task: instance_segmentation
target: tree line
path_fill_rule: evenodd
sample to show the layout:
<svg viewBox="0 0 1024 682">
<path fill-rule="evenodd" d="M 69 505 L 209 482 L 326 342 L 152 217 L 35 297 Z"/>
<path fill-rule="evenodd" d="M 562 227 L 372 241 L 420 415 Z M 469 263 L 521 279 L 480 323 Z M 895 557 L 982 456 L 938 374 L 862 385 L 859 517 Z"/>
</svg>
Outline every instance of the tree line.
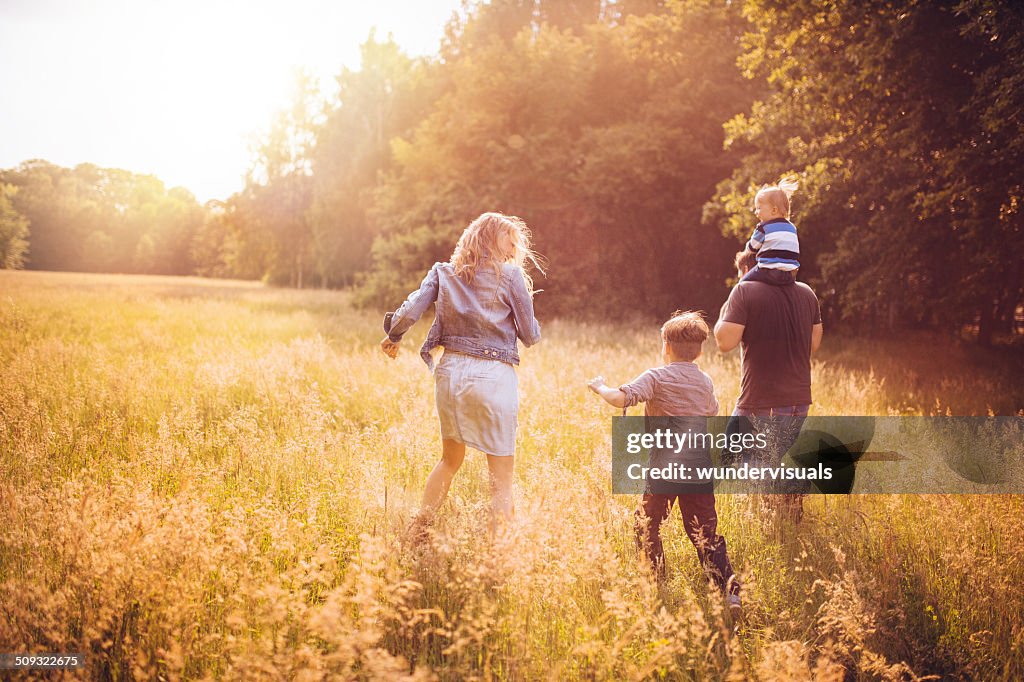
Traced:
<svg viewBox="0 0 1024 682">
<path fill-rule="evenodd" d="M 299 79 L 293 104 L 276 118 L 258 145 L 244 191 L 202 207 L 181 188 L 166 190 L 156 178 L 89 166 L 65 169 L 34 160 L 0 174 L 0 262 L 6 267 L 172 273 L 255 278 L 286 286 L 353 287 L 365 305 L 393 305 L 416 285 L 429 263 L 447 258 L 462 227 L 486 209 L 524 217 L 549 265 L 539 282 L 545 313 L 613 317 L 626 311 L 663 315 L 681 306 L 715 310 L 727 293 L 732 255 L 753 229 L 752 199 L 757 187 L 791 173 L 801 180 L 793 205 L 802 245 L 801 278 L 817 289 L 829 324 L 863 330 L 909 326 L 972 334 L 982 343 L 1015 332 L 1024 296 L 1024 259 L 1020 256 L 1024 90 L 1024 11 L 1018 3 L 976 0 L 921 3 L 914 0 L 741 0 L 494 0 L 468 6 L 449 23 L 436 56 L 410 59 L 393 41 L 371 38 L 363 45 L 361 67 L 339 73 L 336 94 L 324 99 L 310 78 Z"/>
</svg>

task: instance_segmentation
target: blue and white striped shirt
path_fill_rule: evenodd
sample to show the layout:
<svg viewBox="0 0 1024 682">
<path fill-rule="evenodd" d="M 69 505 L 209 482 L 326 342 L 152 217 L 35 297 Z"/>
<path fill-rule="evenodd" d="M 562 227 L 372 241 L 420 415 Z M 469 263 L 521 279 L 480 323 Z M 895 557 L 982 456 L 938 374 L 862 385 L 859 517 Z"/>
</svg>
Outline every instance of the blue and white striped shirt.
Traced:
<svg viewBox="0 0 1024 682">
<path fill-rule="evenodd" d="M 758 224 L 746 246 L 749 250 L 757 252 L 758 268 L 791 271 L 800 267 L 800 251 L 796 226 L 785 218 L 776 218 Z"/>
</svg>

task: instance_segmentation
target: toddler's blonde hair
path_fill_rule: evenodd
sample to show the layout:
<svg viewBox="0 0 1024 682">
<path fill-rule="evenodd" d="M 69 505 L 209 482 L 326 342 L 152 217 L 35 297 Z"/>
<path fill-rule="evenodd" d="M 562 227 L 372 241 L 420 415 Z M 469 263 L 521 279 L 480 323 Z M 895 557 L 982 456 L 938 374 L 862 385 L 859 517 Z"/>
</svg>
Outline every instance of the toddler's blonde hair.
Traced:
<svg viewBox="0 0 1024 682">
<path fill-rule="evenodd" d="M 790 219 L 791 207 L 790 199 L 793 194 L 798 188 L 798 182 L 796 177 L 789 176 L 780 180 L 777 185 L 764 185 L 757 193 L 755 197 L 755 203 L 759 198 L 764 200 L 780 209 L 786 219 Z"/>
<path fill-rule="evenodd" d="M 456 275 L 468 282 L 472 282 L 478 268 L 486 258 L 500 275 L 502 262 L 499 257 L 498 240 L 504 234 L 510 234 L 513 245 L 513 252 L 507 260 L 523 269 L 523 274 L 529 291 L 533 291 L 532 279 L 525 270 L 525 264 L 529 262 L 543 273 L 537 254 L 532 250 L 531 233 L 525 222 L 521 218 L 496 212 L 488 212 L 479 216 L 464 230 L 457 243 L 450 260 Z"/>
</svg>

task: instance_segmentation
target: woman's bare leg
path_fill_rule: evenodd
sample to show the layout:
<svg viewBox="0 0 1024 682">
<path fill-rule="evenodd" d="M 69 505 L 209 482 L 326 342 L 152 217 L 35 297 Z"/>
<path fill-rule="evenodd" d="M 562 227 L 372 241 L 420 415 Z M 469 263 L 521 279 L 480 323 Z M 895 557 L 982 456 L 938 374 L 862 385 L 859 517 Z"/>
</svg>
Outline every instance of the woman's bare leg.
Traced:
<svg viewBox="0 0 1024 682">
<path fill-rule="evenodd" d="M 501 457 L 488 454 L 487 458 L 490 476 L 490 482 L 492 501 L 492 516 L 491 525 L 492 533 L 501 524 L 511 520 L 514 512 L 513 496 L 512 491 L 514 457 L 510 456 Z"/>
<path fill-rule="evenodd" d="M 435 466 L 427 479 L 420 510 L 418 516 L 429 520 L 445 500 L 454 476 L 462 464 L 465 456 L 466 447 L 464 443 L 453 440 L 443 439 L 442 458 Z"/>
</svg>

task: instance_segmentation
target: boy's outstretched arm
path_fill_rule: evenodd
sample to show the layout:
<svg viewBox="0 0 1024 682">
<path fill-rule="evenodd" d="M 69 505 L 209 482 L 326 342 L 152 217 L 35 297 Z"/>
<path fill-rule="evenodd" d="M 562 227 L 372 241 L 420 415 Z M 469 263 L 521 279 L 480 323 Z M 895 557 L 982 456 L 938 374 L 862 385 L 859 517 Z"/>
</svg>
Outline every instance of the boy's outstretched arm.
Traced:
<svg viewBox="0 0 1024 682">
<path fill-rule="evenodd" d="M 624 408 L 627 398 L 626 394 L 622 391 L 616 388 L 611 388 L 605 384 L 605 380 L 603 376 L 599 376 L 592 379 L 588 382 L 588 387 L 603 398 L 607 402 L 611 405 L 618 408 Z"/>
</svg>

